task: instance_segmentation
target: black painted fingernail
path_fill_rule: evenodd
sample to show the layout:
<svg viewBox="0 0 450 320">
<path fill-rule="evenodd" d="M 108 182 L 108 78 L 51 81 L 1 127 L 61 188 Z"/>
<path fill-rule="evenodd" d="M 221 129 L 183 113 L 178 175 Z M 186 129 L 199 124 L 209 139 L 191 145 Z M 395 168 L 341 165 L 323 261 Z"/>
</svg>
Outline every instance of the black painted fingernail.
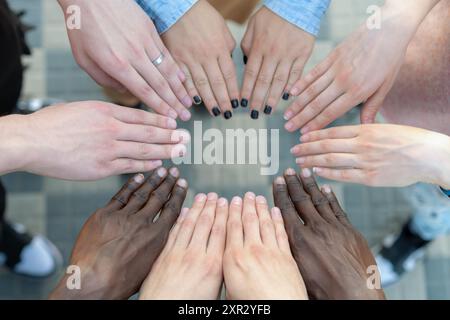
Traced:
<svg viewBox="0 0 450 320">
<path fill-rule="evenodd" d="M 212 110 L 213 115 L 216 117 L 220 115 L 221 113 L 220 109 L 218 107 L 214 107 Z"/>
<path fill-rule="evenodd" d="M 282 97 L 282 99 L 286 101 L 289 100 L 290 96 L 290 94 L 288 93 L 284 93 Z"/>
<path fill-rule="evenodd" d="M 272 107 L 268 105 L 266 105 L 264 111 L 265 114 L 270 115 L 272 111 Z"/>
<path fill-rule="evenodd" d="M 232 108 L 235 109 L 239 107 L 239 101 L 237 99 L 233 99 L 231 102 Z"/>
<path fill-rule="evenodd" d="M 242 99 L 241 102 L 241 106 L 243 107 L 247 107 L 248 105 L 248 100 L 246 99 Z"/>
<path fill-rule="evenodd" d="M 193 99 L 194 103 L 197 105 L 201 104 L 202 100 L 199 96 L 194 96 Z"/>
<path fill-rule="evenodd" d="M 246 63 L 247 65 L 248 57 L 244 55 L 243 57 L 243 61 L 245 65 Z"/>
<path fill-rule="evenodd" d="M 233 116 L 232 115 L 231 111 L 226 111 L 224 114 L 224 118 L 228 120 L 229 119 Z"/>
<path fill-rule="evenodd" d="M 251 113 L 251 118 L 254 119 L 258 119 L 259 117 L 259 112 L 256 110 L 252 110 Z"/>
</svg>

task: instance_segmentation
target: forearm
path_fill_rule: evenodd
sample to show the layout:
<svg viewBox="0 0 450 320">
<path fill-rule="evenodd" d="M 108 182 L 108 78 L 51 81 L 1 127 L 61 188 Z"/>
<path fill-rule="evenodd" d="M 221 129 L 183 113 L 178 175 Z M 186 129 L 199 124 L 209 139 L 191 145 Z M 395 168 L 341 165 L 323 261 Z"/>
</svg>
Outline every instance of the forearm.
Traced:
<svg viewBox="0 0 450 320">
<path fill-rule="evenodd" d="M 25 166 L 25 160 L 29 155 L 27 154 L 26 127 L 22 126 L 27 116 L 17 115 L 11 115 L 9 116 L 1 117 L 0 120 L 0 175 L 1 175 L 16 171 L 23 170 Z"/>
</svg>

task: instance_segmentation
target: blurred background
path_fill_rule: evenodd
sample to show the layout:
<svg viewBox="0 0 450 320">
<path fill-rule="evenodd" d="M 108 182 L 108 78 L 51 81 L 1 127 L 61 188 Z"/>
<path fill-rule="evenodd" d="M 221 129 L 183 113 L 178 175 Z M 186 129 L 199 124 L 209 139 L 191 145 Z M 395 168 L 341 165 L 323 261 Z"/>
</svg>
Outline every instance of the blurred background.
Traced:
<svg viewBox="0 0 450 320">
<path fill-rule="evenodd" d="M 63 253 L 64 263 L 68 262 L 74 241 L 86 218 L 98 208 L 102 207 L 123 183 L 125 177 L 113 177 L 101 181 L 84 183 L 60 181 L 36 176 L 25 173 L 14 173 L 2 177 L 8 191 L 7 219 L 24 224 L 31 232 L 46 235 Z M 15 11 L 26 10 L 24 22 L 37 28 L 27 34 L 28 43 L 32 49 L 32 55 L 23 59 L 27 68 L 22 98 L 23 106 L 33 106 L 33 99 L 48 99 L 58 101 L 102 100 L 119 102 L 130 105 L 134 102 L 132 97 L 109 97 L 78 67 L 73 58 L 67 38 L 62 12 L 55 0 L 8 0 Z M 403 196 L 405 189 L 371 188 L 349 184 L 331 183 L 353 223 L 367 238 L 371 246 L 376 248 L 385 236 L 398 230 L 412 212 L 410 206 Z M 250 191 L 267 196 L 271 201 L 271 176 L 260 176 L 260 165 L 182 165 L 181 174 L 190 182 L 190 190 L 186 204 L 190 206 L 194 193 L 215 191 L 228 198 Z M 434 242 L 427 250 L 425 257 L 412 272 L 404 277 L 401 282 L 385 290 L 389 299 L 450 299 L 450 238 L 446 237 Z M 313 55 L 308 64 L 307 70 L 319 62 L 341 41 L 367 18 L 366 9 L 370 4 L 379 4 L 383 1 L 365 0 L 333 0 L 323 22 Z M 262 117 L 257 121 L 251 120 L 246 109 L 237 109 L 231 121 L 211 118 L 201 107 L 196 107 L 193 118 L 188 124 L 179 123 L 180 127 L 192 130 L 194 120 L 202 120 L 203 129 L 214 127 L 223 130 L 227 128 L 254 128 L 283 129 L 282 111 L 286 105 L 280 104 L 272 117 Z M 0 299 L 45 299 L 64 270 L 45 280 L 32 279 L 14 275 L 0 268 Z M 228 22 L 238 44 L 233 56 L 241 75 L 243 66 L 239 44 L 246 27 L 238 23 L 246 20 L 247 14 L 244 10 L 234 15 L 226 1 L 212 1 L 227 18 L 235 20 Z M 299 135 L 280 130 L 280 172 L 289 167 L 295 167 L 294 159 L 290 156 L 289 149 L 298 142 Z M 334 125 L 357 123 L 359 119 L 358 110 L 354 110 Z"/>
</svg>

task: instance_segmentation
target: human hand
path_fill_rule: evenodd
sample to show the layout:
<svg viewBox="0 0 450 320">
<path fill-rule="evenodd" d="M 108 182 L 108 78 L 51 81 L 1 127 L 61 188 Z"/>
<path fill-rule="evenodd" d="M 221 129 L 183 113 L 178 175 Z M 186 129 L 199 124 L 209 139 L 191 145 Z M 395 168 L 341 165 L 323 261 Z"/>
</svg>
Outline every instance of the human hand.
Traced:
<svg viewBox="0 0 450 320">
<path fill-rule="evenodd" d="M 174 130 L 176 126 L 175 120 L 140 110 L 136 110 L 101 102 L 87 101 L 49 107 L 30 115 L 22 116 L 10 116 L 11 123 L 7 124 L 15 134 L 8 143 L 12 145 L 10 149 L 17 153 L 14 171 L 20 170 L 51 177 L 72 180 L 94 180 L 113 175 L 125 173 L 147 172 L 161 165 L 161 159 L 169 159 L 184 153 L 186 149 L 184 144 L 188 142 L 189 136 L 186 132 Z"/>
<path fill-rule="evenodd" d="M 200 104 L 202 100 L 211 114 L 218 117 L 222 112 L 226 119 L 230 119 L 232 115 L 232 108 L 239 107 L 239 92 L 236 71 L 231 55 L 235 46 L 235 42 L 222 16 L 205 0 L 199 0 L 188 12 L 167 31 L 161 36 L 167 47 L 186 75 L 185 87 L 196 104 Z"/>
<path fill-rule="evenodd" d="M 191 209 L 183 209 L 182 213 L 170 234 L 169 239 L 163 251 L 151 270 L 140 291 L 140 299 L 171 299 L 175 300 L 198 299 L 218 299 L 223 280 L 222 261 L 225 244 L 227 218 L 228 214 L 228 204 L 226 199 L 220 198 L 214 192 L 207 195 L 201 194 L 197 195 Z"/>
<path fill-rule="evenodd" d="M 244 37 L 241 44 L 245 57 L 244 59 L 248 58 L 245 68 L 244 80 L 241 93 L 242 101 L 242 106 L 246 107 L 250 98 L 251 118 L 257 119 L 261 110 L 266 114 L 270 114 L 278 104 L 282 95 L 284 100 L 289 99 L 289 93 L 293 85 L 301 76 L 305 65 L 311 54 L 315 41 L 315 37 L 285 20 L 266 7 L 262 7 L 250 20 Z"/>
<path fill-rule="evenodd" d="M 341 208 L 335 196 L 329 186 L 324 186 L 320 191 L 309 169 L 303 169 L 300 179 L 293 169 L 287 169 L 284 177 L 279 177 L 274 181 L 273 190 L 275 203 L 281 210 L 285 224 L 292 252 L 305 282 L 310 298 L 317 299 L 384 299 L 384 292 L 376 285 L 380 283 L 378 271 L 375 260 L 364 237 L 352 227 L 345 213 Z M 369 278 L 375 272 L 374 282 Z M 375 289 L 369 289 L 369 284 L 373 285 Z"/>
<path fill-rule="evenodd" d="M 81 290 L 69 290 L 66 286 L 68 278 L 64 277 L 51 295 L 51 299 L 127 299 L 137 291 L 163 248 L 165 244 L 171 228 L 179 214 L 187 192 L 187 182 L 182 179 L 178 179 L 179 173 L 176 168 L 171 168 L 168 173 L 166 169 L 161 167 L 150 175 L 144 183 L 144 176 L 140 174 L 129 180 L 107 206 L 97 211 L 87 220 L 80 233 L 74 247 L 69 264 L 80 267 L 81 274 Z"/>
<path fill-rule="evenodd" d="M 365 24 L 361 26 L 342 43 L 330 53 L 326 59 L 312 70 L 292 87 L 290 94 L 298 97 L 285 113 L 286 124 L 285 129 L 291 132 L 301 128 L 302 133 L 321 129 L 341 116 L 354 107 L 362 103 L 361 122 L 365 124 L 374 122 L 376 114 L 382 105 L 384 100 L 394 83 L 403 61 L 408 46 L 422 20 L 432 7 L 433 0 L 416 2 L 410 6 L 405 6 L 403 1 L 389 1 L 382 9 L 381 29 L 369 29 Z"/>
<path fill-rule="evenodd" d="M 446 187 L 450 187 L 450 170 L 446 164 L 450 158 L 450 137 L 440 133 L 407 126 L 384 124 L 365 125 L 336 127 L 308 133 L 300 138 L 302 143 L 292 148 L 291 152 L 297 157 L 296 162 L 303 167 L 314 168 L 314 172 L 321 177 L 346 182 L 358 183 L 373 186 L 405 186 L 420 182 L 434 183 Z"/>
<path fill-rule="evenodd" d="M 123 91 L 125 87 L 155 112 L 175 119 L 178 114 L 183 121 L 189 120 L 191 116 L 187 108 L 191 106 L 192 102 L 182 83 L 185 79 L 184 74 L 177 65 L 162 42 L 152 21 L 134 1 L 113 0 L 105 1 L 79 0 L 58 0 L 67 17 L 67 8 L 72 5 L 77 5 L 82 13 L 82 23 L 80 29 L 68 30 L 68 34 L 75 60 L 99 85 Z M 161 53 L 165 56 L 162 63 L 157 66 L 151 62 L 160 57 Z"/>
<path fill-rule="evenodd" d="M 270 299 L 304 299 L 308 298 L 302 277 L 292 256 L 282 218 L 279 209 L 275 208 L 270 212 L 265 198 L 260 196 L 255 198 L 255 194 L 248 192 L 243 200 L 237 196 L 231 201 L 227 230 L 227 240 L 224 258 L 224 275 L 228 298 L 241 300 Z"/>
</svg>

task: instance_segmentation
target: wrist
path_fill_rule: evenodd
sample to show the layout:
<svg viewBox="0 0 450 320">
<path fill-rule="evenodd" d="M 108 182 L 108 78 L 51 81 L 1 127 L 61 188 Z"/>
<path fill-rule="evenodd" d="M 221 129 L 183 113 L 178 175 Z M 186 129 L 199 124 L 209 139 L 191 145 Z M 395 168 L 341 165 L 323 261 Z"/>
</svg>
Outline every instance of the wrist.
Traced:
<svg viewBox="0 0 450 320">
<path fill-rule="evenodd" d="M 429 132 L 430 136 L 427 136 L 424 143 L 426 143 L 423 154 L 425 155 L 426 160 L 423 165 L 427 167 L 428 169 L 427 175 L 424 177 L 424 181 L 430 183 L 435 184 L 445 189 L 450 189 L 450 137 L 446 135 L 435 132 Z"/>
</svg>

